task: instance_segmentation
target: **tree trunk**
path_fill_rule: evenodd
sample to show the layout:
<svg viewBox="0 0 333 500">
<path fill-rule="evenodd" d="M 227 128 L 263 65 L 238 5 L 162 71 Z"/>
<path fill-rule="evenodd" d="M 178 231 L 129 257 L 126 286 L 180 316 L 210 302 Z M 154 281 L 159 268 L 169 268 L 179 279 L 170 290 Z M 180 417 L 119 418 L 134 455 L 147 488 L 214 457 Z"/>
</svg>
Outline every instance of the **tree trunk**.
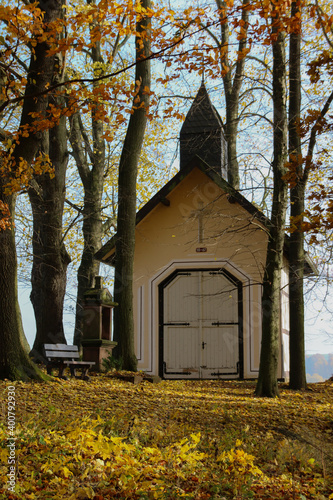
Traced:
<svg viewBox="0 0 333 500">
<path fill-rule="evenodd" d="M 277 382 L 277 376 L 280 336 L 280 294 L 281 272 L 283 261 L 283 253 L 285 233 L 285 224 L 288 195 L 288 190 L 286 182 L 282 177 L 286 174 L 287 146 L 286 81 L 285 42 L 285 35 L 278 28 L 273 28 L 273 35 L 276 34 L 276 39 L 273 43 L 273 105 L 274 109 L 273 154 L 273 168 L 274 182 L 272 211 L 263 286 L 262 307 L 262 339 L 260 359 L 259 376 L 256 391 L 257 396 L 275 397 L 279 394 Z"/>
<path fill-rule="evenodd" d="M 135 85 L 139 87 L 133 102 L 133 114 L 131 114 L 120 160 L 118 184 L 118 208 L 116 246 L 115 269 L 114 299 L 119 305 L 115 308 L 114 321 L 114 340 L 119 343 L 114 353 L 115 357 L 122 360 L 123 368 L 127 370 L 137 371 L 137 361 L 134 349 L 133 293 L 132 289 L 135 240 L 136 206 L 136 184 L 138 164 L 145 132 L 149 104 L 150 74 L 150 60 L 139 61 L 150 54 L 150 20 L 149 16 L 143 16 L 137 23 L 136 56 L 137 61 L 135 79 Z M 141 0 L 141 6 L 146 9 L 150 7 L 150 0 Z"/>
<path fill-rule="evenodd" d="M 37 360 L 39 355 L 43 356 L 43 343 L 67 343 L 64 333 L 63 320 L 63 310 L 66 287 L 67 267 L 71 260 L 63 242 L 62 227 L 63 211 L 64 207 L 66 170 L 68 161 L 67 144 L 66 119 L 63 115 L 58 124 L 48 131 L 49 155 L 54 171 L 53 179 L 47 173 L 35 178 L 38 188 L 28 190 L 33 213 L 33 264 L 31 276 L 32 291 L 30 297 L 34 310 L 36 322 L 36 336 L 31 354 Z M 64 98 L 59 98 L 52 104 L 64 107 Z"/>
<path fill-rule="evenodd" d="M 47 174 L 35 177 L 34 188 L 29 189 L 29 194 L 33 215 L 33 264 L 31 276 L 32 291 L 30 297 L 33 306 L 36 322 L 36 337 L 30 355 L 37 359 L 40 355 L 43 359 L 43 343 L 66 343 L 63 324 L 63 310 L 66 287 L 67 273 L 67 267 L 71 260 L 63 241 L 62 228 L 65 193 L 66 172 L 68 160 L 67 143 L 66 116 L 60 116 L 59 122 L 44 133 L 44 142 L 41 148 L 49 155 L 54 172 L 54 178 Z M 60 52 L 55 59 L 55 69 L 52 82 L 54 84 L 64 82 L 64 56 Z M 62 112 L 66 104 L 65 97 L 53 93 L 49 98 L 49 103 Z"/>
<path fill-rule="evenodd" d="M 300 64 L 301 28 L 300 23 L 296 31 L 290 34 L 289 75 L 289 162 L 294 166 L 295 171 L 290 190 L 290 206 L 291 224 L 295 226 L 290 236 L 289 265 L 290 265 L 289 282 L 290 312 L 290 377 L 289 388 L 300 390 L 306 388 L 305 348 L 304 333 L 304 295 L 303 286 L 304 264 L 304 235 L 302 229 L 303 215 L 305 208 L 304 204 L 305 194 L 305 184 L 303 178 L 302 156 L 301 139 L 298 130 L 301 112 L 301 75 Z M 291 15 L 295 19 L 295 15 L 300 13 L 299 2 L 292 2 Z"/>
<path fill-rule="evenodd" d="M 24 335 L 20 310 L 18 301 L 17 286 L 17 262 L 15 248 L 15 235 L 14 230 L 7 230 L 5 231 L 0 231 L 0 285 L 1 289 L 0 310 L 0 379 L 6 378 L 12 380 L 28 380 L 29 378 L 38 379 L 44 378 L 43 374 L 38 370 L 29 357 L 25 347 L 26 340 Z M 0 199 L 7 203 L 14 218 L 15 200 L 15 195 L 7 197 L 2 194 L 2 185 L 0 191 L 2 195 Z"/>
<path fill-rule="evenodd" d="M 0 259 L 0 284 L 1 288 L 0 311 L 0 342 L 1 346 L 0 361 L 0 378 L 19 379 L 37 378 L 42 380 L 43 376 L 32 362 L 24 349 L 22 324 L 17 294 L 17 263 L 14 228 L 1 232 Z M 48 45 L 47 41 L 36 44 L 33 55 L 31 56 L 24 101 L 21 115 L 20 128 L 27 126 L 28 129 L 34 126 L 32 112 L 44 114 L 47 107 L 48 100 L 45 95 L 39 95 L 52 81 L 54 66 L 54 57 L 48 57 Z M 25 160 L 29 165 L 33 160 L 40 145 L 41 135 L 37 132 L 27 137 L 21 136 L 20 141 L 16 144 L 14 152 L 11 158 L 12 166 L 12 174 L 16 175 L 15 170 L 21 159 Z M 48 23 L 55 20 L 61 16 L 63 1 L 59 0 L 40 7 L 44 14 L 44 21 L 46 28 Z M 13 218 L 15 209 L 15 195 L 5 195 L 3 188 L 8 179 L 2 177 L 0 183 L 0 196 L 2 201 L 8 204 Z M 39 96 L 32 99 L 29 95 Z"/>
<path fill-rule="evenodd" d="M 83 136 L 86 134 L 79 113 L 72 117 L 70 139 L 79 174 L 83 184 L 84 191 L 83 222 L 82 229 L 84 241 L 84 246 L 80 264 L 77 275 L 78 286 L 76 308 L 76 315 L 74 337 L 74 344 L 80 347 L 82 337 L 84 314 L 84 292 L 88 289 L 93 287 L 95 276 L 99 274 L 100 263 L 93 257 L 101 246 L 103 233 L 102 217 L 101 218 L 105 163 L 105 153 L 104 126 L 103 121 L 100 117 L 104 104 L 95 103 L 91 111 L 92 129 L 92 146 L 87 156 L 82 146 Z M 100 42 L 96 41 L 91 51 L 92 63 L 104 63 L 101 52 Z M 102 72 L 99 64 L 94 76 L 101 76 Z M 89 166 L 88 158 L 90 158 L 91 168 Z"/>
<path fill-rule="evenodd" d="M 226 119 L 227 119 L 225 127 L 226 132 L 228 163 L 228 181 L 235 189 L 239 189 L 239 166 L 237 156 L 237 146 L 238 116 L 238 101 L 237 105 L 233 100 L 232 96 L 225 94 L 226 102 Z"/>
<path fill-rule="evenodd" d="M 305 257 L 304 250 L 304 236 L 300 224 L 298 227 L 290 236 L 289 263 L 290 268 L 289 277 L 290 317 L 290 337 L 289 341 L 290 369 L 290 375 L 289 388 L 300 390 L 306 388 L 305 346 L 304 317 L 304 293 L 303 286 Z M 300 178 L 295 187 L 290 189 L 290 197 L 291 207 L 290 211 L 291 217 L 301 216 L 304 212 L 305 185 Z"/>
<path fill-rule="evenodd" d="M 77 291 L 76 314 L 74 340 L 74 344 L 80 347 L 82 337 L 84 314 L 84 292 L 93 287 L 95 276 L 99 274 L 99 262 L 93 257 L 101 246 L 102 236 L 103 234 L 101 216 L 101 196 L 103 185 L 103 176 L 98 183 L 96 177 L 92 171 L 89 176 L 91 180 L 84 184 L 85 188 L 84 201 L 84 208 L 82 213 L 84 218 L 82 228 L 84 239 L 84 246 L 77 274 L 78 289 Z"/>
<path fill-rule="evenodd" d="M 224 87 L 226 114 L 225 135 L 227 143 L 228 181 L 235 189 L 239 189 L 239 166 L 237 156 L 237 137 L 239 118 L 239 104 L 240 92 L 244 77 L 245 57 L 239 57 L 235 65 L 235 72 L 234 79 L 232 79 L 231 63 L 228 59 L 229 49 L 229 32 L 230 28 L 229 24 L 225 19 L 225 13 L 227 9 L 227 3 L 223 0 L 216 0 L 216 4 L 220 11 L 221 33 L 221 68 Z M 243 0 L 242 5 L 242 21 L 243 37 L 239 40 L 238 52 L 240 55 L 246 47 L 247 43 L 247 34 L 249 13 L 248 8 L 249 0 Z"/>
</svg>

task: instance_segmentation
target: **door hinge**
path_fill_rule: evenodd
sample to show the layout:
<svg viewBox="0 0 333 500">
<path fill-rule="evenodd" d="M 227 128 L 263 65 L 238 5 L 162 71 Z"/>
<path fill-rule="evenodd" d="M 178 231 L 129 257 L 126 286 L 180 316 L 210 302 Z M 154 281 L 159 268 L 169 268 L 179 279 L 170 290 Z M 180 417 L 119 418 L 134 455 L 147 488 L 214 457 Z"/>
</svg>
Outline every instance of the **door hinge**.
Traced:
<svg viewBox="0 0 333 500">
<path fill-rule="evenodd" d="M 163 374 L 168 375 L 190 375 L 193 373 L 190 371 L 185 371 L 187 370 L 177 372 L 167 371 L 166 362 L 163 362 Z"/>
<path fill-rule="evenodd" d="M 222 322 L 216 321 L 218 322 L 212 322 L 211 325 L 214 326 L 230 326 L 237 325 L 240 323 L 236 322 Z"/>
<path fill-rule="evenodd" d="M 219 372 L 221 371 L 211 373 L 211 376 L 218 376 L 225 375 L 223 376 L 230 375 L 237 375 L 239 374 L 240 364 L 241 363 L 237 362 L 236 367 L 237 372 L 228 372 L 230 373 L 223 372 Z"/>
<path fill-rule="evenodd" d="M 163 326 L 190 326 L 190 323 L 186 322 L 169 322 L 167 323 L 163 323 Z"/>
</svg>

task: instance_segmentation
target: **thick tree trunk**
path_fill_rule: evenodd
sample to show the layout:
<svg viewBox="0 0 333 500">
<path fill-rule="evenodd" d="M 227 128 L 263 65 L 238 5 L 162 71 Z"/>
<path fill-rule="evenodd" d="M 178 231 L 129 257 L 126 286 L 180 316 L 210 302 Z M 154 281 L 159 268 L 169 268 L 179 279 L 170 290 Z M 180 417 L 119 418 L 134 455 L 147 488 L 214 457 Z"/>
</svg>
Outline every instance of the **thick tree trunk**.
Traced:
<svg viewBox="0 0 333 500">
<path fill-rule="evenodd" d="M 67 146 L 66 117 L 61 117 L 60 122 L 47 132 L 49 139 L 49 155 L 54 171 L 53 179 L 47 173 L 35 178 L 38 188 L 29 190 L 29 195 L 33 213 L 33 264 L 31 276 L 32 291 L 30 297 L 34 310 L 36 322 L 36 337 L 30 355 L 37 359 L 43 355 L 43 343 L 66 343 L 63 324 L 63 310 L 66 287 L 67 267 L 71 260 L 63 242 L 62 225 L 65 194 L 65 184 L 67 163 L 68 159 Z M 57 105 L 64 106 L 64 100 L 60 97 L 57 101 Z"/>
<path fill-rule="evenodd" d="M 290 312 L 290 380 L 289 385 L 291 389 L 306 389 L 305 347 L 304 330 L 304 292 L 303 288 L 304 262 L 304 235 L 302 229 L 303 215 L 305 208 L 304 202 L 305 196 L 305 183 L 303 179 L 302 153 L 301 140 L 298 130 L 301 112 L 301 71 L 300 67 L 301 49 L 301 32 L 300 17 L 297 31 L 290 33 L 289 74 L 289 160 L 295 169 L 295 175 L 290 190 L 290 205 L 291 225 L 296 224 L 290 237 L 289 263 L 290 267 L 289 280 Z M 291 13 L 293 17 L 300 13 L 298 2 L 293 2 Z"/>
<path fill-rule="evenodd" d="M 280 335 L 280 296 L 281 274 L 285 233 L 285 224 L 288 196 L 288 190 L 286 182 L 282 177 L 286 174 L 287 146 L 286 82 L 285 41 L 285 36 L 283 32 L 278 32 L 276 40 L 273 44 L 273 105 L 274 109 L 273 156 L 273 171 L 274 179 L 273 202 L 265 271 L 264 276 L 262 304 L 263 311 L 262 320 L 262 339 L 260 359 L 259 377 L 256 389 L 256 395 L 261 396 L 274 397 L 279 394 L 277 381 Z"/>
<path fill-rule="evenodd" d="M 22 324 L 17 294 L 17 265 L 14 228 L 0 232 L 1 243 L 0 248 L 0 284 L 1 288 L 0 309 L 0 378 L 19 379 L 37 378 L 42 379 L 42 375 L 29 358 L 24 348 Z M 46 95 L 39 95 L 52 82 L 54 66 L 54 57 L 48 57 L 48 46 L 47 42 L 37 43 L 30 61 L 24 100 L 20 123 L 20 127 L 25 126 L 33 128 L 33 112 L 44 113 L 48 102 Z M 16 146 L 12 158 L 12 166 L 13 174 L 21 158 L 26 160 L 29 165 L 33 160 L 40 145 L 41 138 L 39 133 L 34 133 L 26 137 L 22 136 Z M 44 19 L 46 27 L 48 22 L 53 21 L 60 17 L 64 1 L 60 0 L 40 8 L 45 12 Z M 15 209 L 15 196 L 6 196 L 2 187 L 9 180 L 2 177 L 0 187 L 0 194 L 1 200 L 8 204 L 13 218 Z M 32 99 L 29 95 L 39 96 Z"/>
<path fill-rule="evenodd" d="M 46 174 L 34 178 L 34 187 L 28 191 L 33 213 L 33 264 L 31 276 L 32 291 L 30 297 L 34 310 L 36 322 L 36 337 L 30 355 L 37 359 L 43 355 L 43 343 L 66 343 L 63 324 L 63 310 L 67 277 L 67 267 L 71 260 L 63 242 L 62 227 L 66 185 L 66 172 L 68 160 L 66 120 L 66 116 L 61 116 L 58 123 L 44 133 L 44 142 L 41 149 L 49 155 L 54 171 L 54 177 Z M 62 83 L 64 79 L 65 68 L 63 55 L 59 52 L 55 59 L 55 70 L 52 83 Z M 49 103 L 62 112 L 66 104 L 66 99 L 62 95 L 51 94 L 49 98 Z"/>
<path fill-rule="evenodd" d="M 150 75 L 150 60 L 140 61 L 143 57 L 147 57 L 150 53 L 150 17 L 144 17 L 136 23 L 139 35 L 136 41 L 136 55 L 137 61 L 135 79 L 136 85 L 140 85 L 133 103 L 133 114 L 131 114 L 120 161 L 118 184 L 118 207 L 116 249 L 114 299 L 119 305 L 115 308 L 114 321 L 114 340 L 119 343 L 114 353 L 115 357 L 121 358 L 124 369 L 136 371 L 137 363 L 134 347 L 133 290 L 132 292 L 135 239 L 136 207 L 136 184 L 138 164 L 145 132 L 149 103 Z M 150 7 L 150 0 L 142 0 L 141 4 L 146 9 Z"/>
<path fill-rule="evenodd" d="M 14 230 L 8 230 L 6 231 L 0 231 L 0 287 L 1 291 L 0 308 L 0 379 L 7 378 L 11 380 L 28 380 L 29 378 L 40 379 L 44 378 L 43 374 L 38 370 L 29 357 L 25 347 L 26 343 L 22 323 L 17 292 L 17 262 L 15 248 L 15 235 Z M 15 196 L 11 196 L 7 197 L 2 195 L 1 199 L 8 204 L 13 218 L 14 215 L 15 201 Z M 2 191 L 2 187 L 0 187 L 0 192 Z"/>
</svg>

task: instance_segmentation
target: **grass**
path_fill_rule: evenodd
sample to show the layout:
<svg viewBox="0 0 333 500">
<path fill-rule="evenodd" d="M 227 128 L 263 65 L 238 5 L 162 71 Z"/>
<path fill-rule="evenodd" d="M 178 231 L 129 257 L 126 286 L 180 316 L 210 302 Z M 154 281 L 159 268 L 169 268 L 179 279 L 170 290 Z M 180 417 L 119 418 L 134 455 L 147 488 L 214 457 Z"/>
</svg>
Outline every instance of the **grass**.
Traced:
<svg viewBox="0 0 333 500">
<path fill-rule="evenodd" d="M 156 385 L 146 381 L 137 385 L 105 375 L 95 375 L 89 383 L 78 380 L 56 380 L 45 383 L 15 383 L 15 490 L 8 489 L 8 404 L 8 381 L 0 381 L 0 391 L 4 400 L 0 430 L 0 499 L 37 499 L 41 498 L 88 499 L 199 499 L 285 499 L 300 500 L 333 498 L 333 415 L 332 410 L 333 382 L 311 384 L 306 392 L 289 391 L 282 383 L 280 399 L 255 398 L 254 393 L 255 383 L 246 381 L 163 381 Z"/>
</svg>

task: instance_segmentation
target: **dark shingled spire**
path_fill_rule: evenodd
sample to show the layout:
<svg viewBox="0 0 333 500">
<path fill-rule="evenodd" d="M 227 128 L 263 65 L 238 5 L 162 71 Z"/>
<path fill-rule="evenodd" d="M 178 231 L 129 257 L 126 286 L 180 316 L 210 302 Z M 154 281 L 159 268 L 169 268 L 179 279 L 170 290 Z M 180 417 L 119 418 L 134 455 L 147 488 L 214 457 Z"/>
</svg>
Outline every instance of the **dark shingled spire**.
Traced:
<svg viewBox="0 0 333 500">
<path fill-rule="evenodd" d="M 209 97 L 204 83 L 202 83 L 195 99 L 187 115 L 180 132 L 180 170 L 182 170 L 191 159 L 196 155 L 203 159 L 211 168 L 222 176 L 227 181 L 227 147 L 223 132 L 223 126 L 222 121 L 217 111 L 212 104 Z"/>
</svg>

